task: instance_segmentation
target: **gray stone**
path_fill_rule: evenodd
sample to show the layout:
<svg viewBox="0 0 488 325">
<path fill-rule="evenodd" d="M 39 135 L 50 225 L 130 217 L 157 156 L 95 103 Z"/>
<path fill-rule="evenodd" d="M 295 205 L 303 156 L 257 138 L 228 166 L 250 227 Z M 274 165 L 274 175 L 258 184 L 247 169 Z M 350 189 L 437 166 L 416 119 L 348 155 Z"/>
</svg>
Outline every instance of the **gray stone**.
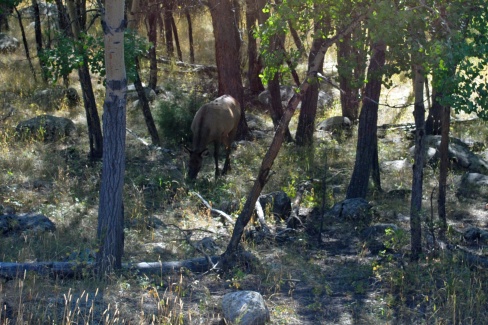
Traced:
<svg viewBox="0 0 488 325">
<path fill-rule="evenodd" d="M 48 115 L 42 115 L 19 123 L 16 128 L 16 131 L 19 136 L 23 138 L 28 137 L 34 137 L 32 138 L 42 137 L 44 141 L 55 141 L 61 138 L 70 136 L 74 134 L 76 130 L 74 122 L 67 118 Z"/>
<path fill-rule="evenodd" d="M 400 171 L 411 168 L 413 166 L 412 165 L 409 160 L 405 159 L 401 159 L 403 160 L 385 161 L 380 163 L 380 167 L 382 171 L 389 172 Z"/>
<path fill-rule="evenodd" d="M 127 87 L 127 99 L 131 101 L 134 101 L 139 99 L 139 97 L 134 85 L 132 84 Z M 148 101 L 153 101 L 155 100 L 157 96 L 156 92 L 152 89 L 148 87 L 144 87 L 145 94 Z"/>
<path fill-rule="evenodd" d="M 280 92 L 282 104 L 285 106 L 295 93 L 295 87 L 282 85 L 280 88 Z M 324 108 L 331 104 L 333 100 L 333 96 L 326 92 L 322 90 L 320 90 L 318 95 L 318 99 L 317 104 L 318 108 Z M 258 100 L 263 104 L 267 106 L 271 105 L 271 97 L 268 90 L 265 90 L 258 95 Z M 298 107 L 299 109 L 301 106 L 301 102 Z"/>
<path fill-rule="evenodd" d="M 372 217 L 372 207 L 365 199 L 361 198 L 355 198 L 351 199 L 347 199 L 341 202 L 335 204 L 328 213 L 338 218 L 350 221 L 360 221 L 367 224 L 371 221 Z"/>
<path fill-rule="evenodd" d="M 475 241 L 485 243 L 488 241 L 488 231 L 483 230 L 479 228 L 474 227 L 470 227 L 472 228 L 469 228 L 465 231 L 463 237 L 464 235 L 465 240 L 470 241 Z"/>
<path fill-rule="evenodd" d="M 352 124 L 349 118 L 341 116 L 335 116 L 328 118 L 317 125 L 317 129 L 322 131 L 333 132 L 338 131 L 349 128 L 353 125 Z"/>
<path fill-rule="evenodd" d="M 259 196 L 259 201 L 264 211 L 266 211 L 268 205 L 271 207 L 271 211 L 276 218 L 285 220 L 290 216 L 291 210 L 291 200 L 285 192 L 281 191 L 278 191 L 267 194 Z"/>
<path fill-rule="evenodd" d="M 252 291 L 239 291 L 226 294 L 222 300 L 222 307 L 224 318 L 232 324 L 247 325 L 260 325 L 265 323 L 270 320 L 270 314 L 268 309 L 265 304 L 264 300 L 260 293 Z"/>
<path fill-rule="evenodd" d="M 6 53 L 15 51 L 19 46 L 19 41 L 14 37 L 1 33 L 0 34 L 0 53 Z"/>
<path fill-rule="evenodd" d="M 78 93 L 74 88 L 55 87 L 51 88 L 39 90 L 34 93 L 31 98 L 31 102 L 36 105 L 40 107 L 43 111 L 49 111 L 58 110 L 66 97 L 69 106 L 72 107 L 76 105 L 80 100 Z"/>
<path fill-rule="evenodd" d="M 0 233 L 7 235 L 10 235 L 18 232 L 29 231 L 41 232 L 48 231 L 54 231 L 56 228 L 54 223 L 50 219 L 45 216 L 41 214 L 31 213 L 24 213 L 26 214 L 12 215 L 0 215 Z"/>
<path fill-rule="evenodd" d="M 476 173 L 466 173 L 461 179 L 456 194 L 458 197 L 469 198 L 486 198 L 488 195 L 488 176 L 482 174 Z"/>
</svg>

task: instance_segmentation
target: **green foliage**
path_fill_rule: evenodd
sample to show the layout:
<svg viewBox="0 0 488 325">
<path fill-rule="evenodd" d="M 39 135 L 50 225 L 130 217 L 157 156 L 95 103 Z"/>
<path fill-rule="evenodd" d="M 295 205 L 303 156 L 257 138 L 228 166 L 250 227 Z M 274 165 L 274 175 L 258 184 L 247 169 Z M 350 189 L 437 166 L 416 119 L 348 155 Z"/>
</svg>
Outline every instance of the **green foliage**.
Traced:
<svg viewBox="0 0 488 325">
<path fill-rule="evenodd" d="M 173 98 L 169 100 L 160 102 L 156 107 L 155 118 L 158 128 L 162 133 L 165 139 L 172 144 L 185 144 L 191 142 L 191 125 L 194 115 L 201 105 L 205 102 L 204 98 L 194 93 L 189 96 L 180 92 L 176 91 Z"/>
<path fill-rule="evenodd" d="M 80 39 L 76 40 L 58 33 L 56 37 L 58 41 L 56 47 L 49 49 L 45 49 L 39 58 L 44 62 L 49 79 L 54 83 L 60 78 L 81 67 L 85 60 L 88 64 L 91 72 L 99 77 L 101 83 L 105 77 L 104 52 L 104 38 L 85 33 L 81 34 Z M 136 75 L 135 64 L 135 58 L 146 53 L 151 44 L 144 38 L 137 35 L 132 31 L 129 30 L 125 32 L 124 43 L 124 56 L 128 81 L 134 80 Z"/>
</svg>

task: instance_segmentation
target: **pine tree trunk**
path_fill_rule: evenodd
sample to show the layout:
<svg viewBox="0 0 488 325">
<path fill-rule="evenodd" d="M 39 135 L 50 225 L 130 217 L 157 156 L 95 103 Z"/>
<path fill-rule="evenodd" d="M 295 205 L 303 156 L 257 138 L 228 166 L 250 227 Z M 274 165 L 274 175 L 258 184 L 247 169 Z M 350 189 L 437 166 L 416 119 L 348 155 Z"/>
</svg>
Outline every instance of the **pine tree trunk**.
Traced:
<svg viewBox="0 0 488 325">
<path fill-rule="evenodd" d="M 258 16 L 259 10 L 263 10 L 261 5 L 265 6 L 261 0 L 261 3 L 255 0 L 246 0 L 246 24 L 248 40 L 248 45 L 247 49 L 248 57 L 248 71 L 247 75 L 251 94 L 258 94 L 264 90 L 264 87 L 261 80 L 259 76 L 262 68 L 262 64 L 259 58 L 257 48 L 257 42 L 254 36 L 254 28 L 259 15 Z"/>
<path fill-rule="evenodd" d="M 34 10 L 34 21 L 35 37 L 37 49 L 37 56 L 38 56 L 41 69 L 41 73 L 43 81 L 47 84 L 47 73 L 45 65 L 42 59 L 41 59 L 43 51 L 42 31 L 41 27 L 40 12 L 39 6 L 37 0 L 32 0 L 32 6 Z"/>
<path fill-rule="evenodd" d="M 375 158 L 374 155 L 377 154 L 377 131 L 378 105 L 381 91 L 382 79 L 382 70 L 385 64 L 385 60 L 386 44 L 381 41 L 373 44 L 372 48 L 373 52 L 370 61 L 368 72 L 368 82 L 365 88 L 365 95 L 363 99 L 363 104 L 359 118 L 358 137 L 357 143 L 355 165 L 347 191 L 346 198 L 366 198 L 368 190 L 369 179 Z"/>
<path fill-rule="evenodd" d="M 127 85 L 124 58 L 124 30 L 120 27 L 124 25 L 124 0 L 105 0 L 105 14 L 103 18 L 105 51 L 106 81 L 107 90 L 104 106 L 103 122 L 104 132 L 104 157 L 103 161 L 98 220 L 97 237 L 100 245 L 96 258 L 97 272 L 100 277 L 113 271 L 121 268 L 124 245 L 124 224 L 123 191 L 125 167 L 126 104 Z"/>
<path fill-rule="evenodd" d="M 219 96 L 226 94 L 230 95 L 236 99 L 241 105 L 241 117 L 236 137 L 236 139 L 246 139 L 249 135 L 249 131 L 245 117 L 244 92 L 241 78 L 240 59 L 240 40 L 237 26 L 238 22 L 235 18 L 235 12 L 240 8 L 234 8 L 232 0 L 209 0 L 207 3 L 209 7 L 212 18 L 212 22 L 215 41 L 215 48 L 216 62 L 218 73 L 218 80 Z"/>
<path fill-rule="evenodd" d="M 157 46 L 157 23 L 159 14 L 156 9 L 157 5 L 153 3 L 150 7 L 150 11 L 147 13 L 148 27 L 148 31 L 147 33 L 149 42 L 153 43 L 148 52 L 148 56 L 150 64 L 149 74 L 149 78 L 148 87 L 156 91 L 158 77 L 157 75 L 158 71 L 157 62 L 156 50 Z"/>
<path fill-rule="evenodd" d="M 448 152 L 449 142 L 450 118 L 450 106 L 443 106 L 442 112 L 441 127 L 441 141 L 439 149 L 440 155 L 439 178 L 438 208 L 438 212 L 440 224 L 440 230 L 439 232 L 440 238 L 444 238 L 447 231 L 446 199 L 447 189 L 447 180 L 449 169 L 449 156 Z"/>
<path fill-rule="evenodd" d="M 187 20 L 188 28 L 189 49 L 190 55 L 190 63 L 193 64 L 195 63 L 194 45 L 193 36 L 193 30 L 191 16 L 189 11 L 186 7 L 185 11 L 185 15 Z"/>
<path fill-rule="evenodd" d="M 418 260 L 422 252 L 421 231 L 422 200 L 423 192 L 423 171 L 424 163 L 425 129 L 425 111 L 423 91 L 425 78 L 423 68 L 420 64 L 413 67 L 415 76 L 414 81 L 414 91 L 415 95 L 414 112 L 415 126 L 416 124 L 415 140 L 414 163 L 413 167 L 412 190 L 410 214 L 411 240 L 411 260 Z"/>
<path fill-rule="evenodd" d="M 22 21 L 21 15 L 20 13 L 14 5 L 14 10 L 15 10 L 21 31 L 21 32 L 24 48 L 31 72 L 32 72 L 34 80 L 37 82 L 37 78 L 34 66 L 33 65 L 31 59 L 27 40 L 24 27 Z"/>
</svg>

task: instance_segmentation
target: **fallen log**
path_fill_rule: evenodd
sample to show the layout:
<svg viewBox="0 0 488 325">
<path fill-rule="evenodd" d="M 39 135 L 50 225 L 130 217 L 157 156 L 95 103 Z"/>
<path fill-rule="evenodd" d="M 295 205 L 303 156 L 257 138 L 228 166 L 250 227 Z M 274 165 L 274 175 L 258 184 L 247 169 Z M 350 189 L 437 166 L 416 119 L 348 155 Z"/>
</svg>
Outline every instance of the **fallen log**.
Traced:
<svg viewBox="0 0 488 325">
<path fill-rule="evenodd" d="M 71 262 L 30 262 L 24 263 L 4 262 L 0 262 L 0 277 L 5 278 L 14 278 L 23 277 L 26 272 L 32 272 L 41 275 L 66 278 L 81 277 L 86 274 L 86 270 L 90 270 L 94 268 L 95 262 L 79 262 L 73 261 Z M 200 257 L 181 261 L 161 262 L 123 263 L 122 270 L 130 271 L 148 275 L 156 275 L 178 273 L 184 269 L 196 273 L 202 273 L 211 269 L 214 265 L 210 265 L 205 257 Z M 213 256 L 209 259 L 215 266 L 219 261 L 221 256 Z"/>
</svg>

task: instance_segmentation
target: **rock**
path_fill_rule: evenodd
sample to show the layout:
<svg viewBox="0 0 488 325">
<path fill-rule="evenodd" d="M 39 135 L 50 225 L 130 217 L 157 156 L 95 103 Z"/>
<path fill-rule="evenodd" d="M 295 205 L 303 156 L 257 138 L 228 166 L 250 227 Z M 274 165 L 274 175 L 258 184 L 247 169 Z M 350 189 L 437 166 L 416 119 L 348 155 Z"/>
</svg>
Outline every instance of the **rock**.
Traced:
<svg viewBox="0 0 488 325">
<path fill-rule="evenodd" d="M 351 128 L 352 124 L 349 118 L 341 116 L 336 116 L 328 118 L 327 119 L 321 122 L 317 125 L 317 129 L 323 131 L 331 132 L 335 132 L 346 129 Z"/>
<path fill-rule="evenodd" d="M 232 324 L 247 325 L 260 325 L 265 323 L 270 320 L 270 314 L 268 309 L 265 304 L 264 300 L 260 293 L 252 291 L 239 291 L 226 294 L 222 300 L 222 307 L 224 318 Z"/>
<path fill-rule="evenodd" d="M 286 106 L 289 100 L 294 95 L 295 91 L 295 87 L 282 85 L 280 88 L 281 100 L 283 105 Z M 332 103 L 333 99 L 333 96 L 322 90 L 319 90 L 317 106 L 320 108 L 324 108 Z M 258 95 L 258 100 L 263 104 L 267 106 L 271 106 L 271 97 L 268 90 L 265 90 Z M 301 106 L 301 102 L 298 107 L 299 109 Z"/>
<path fill-rule="evenodd" d="M 407 169 L 411 169 L 412 165 L 409 160 L 405 159 L 401 159 L 403 160 L 384 161 L 380 163 L 380 169 L 385 172 L 390 172 L 401 171 Z"/>
<path fill-rule="evenodd" d="M 43 111 L 49 111 L 58 110 L 63 102 L 65 98 L 69 107 L 73 107 L 77 105 L 80 100 L 80 96 L 75 88 L 54 87 L 54 88 L 43 89 L 37 91 L 32 95 L 31 100 L 32 103 L 39 106 Z"/>
<path fill-rule="evenodd" d="M 48 231 L 54 231 L 56 227 L 54 223 L 50 219 L 45 216 L 41 214 L 31 213 L 24 213 L 26 214 L 14 215 L 0 215 L 0 233 L 7 235 L 10 235 L 18 232 L 29 231 L 41 232 Z"/>
<path fill-rule="evenodd" d="M 134 85 L 132 84 L 127 87 L 127 100 L 134 101 L 139 99 L 139 97 Z M 144 87 L 144 90 L 147 98 L 150 102 L 155 100 L 157 96 L 156 92 L 152 89 L 148 87 Z"/>
<path fill-rule="evenodd" d="M 76 130 L 75 124 L 71 120 L 67 118 L 48 115 L 42 115 L 19 123 L 16 128 L 16 132 L 20 137 L 25 138 L 31 137 L 36 138 L 41 138 L 46 142 L 59 140 L 64 137 L 68 137 L 74 134 Z"/>
<path fill-rule="evenodd" d="M 0 53 L 6 53 L 15 51 L 19 46 L 19 42 L 15 37 L 9 36 L 3 33 L 0 33 Z"/>
<path fill-rule="evenodd" d="M 488 242 L 488 231 L 483 230 L 475 227 L 471 227 L 464 232 L 464 239 L 471 242 L 475 241 L 484 243 Z"/>
<path fill-rule="evenodd" d="M 488 176 L 482 174 L 476 173 L 466 173 L 461 179 L 455 196 L 467 198 L 482 199 L 486 198 L 488 195 Z"/>
<path fill-rule="evenodd" d="M 267 194 L 259 196 L 259 201 L 266 214 L 267 205 L 271 207 L 270 209 L 274 216 L 278 219 L 286 220 L 290 216 L 291 210 L 291 200 L 285 192 L 281 191 L 278 191 Z"/>
<path fill-rule="evenodd" d="M 341 202 L 335 204 L 328 213 L 336 217 L 349 221 L 359 221 L 364 223 L 369 224 L 372 218 L 372 207 L 365 199 L 359 198 L 355 198 L 351 199 L 347 199 Z"/>
<path fill-rule="evenodd" d="M 450 161 L 451 161 L 458 167 L 469 171 L 475 173 L 488 174 L 488 161 L 477 155 L 472 152 L 469 145 L 459 139 L 451 137 L 449 143 L 448 153 Z M 439 157 L 439 149 L 441 141 L 441 136 L 433 136 L 431 135 L 426 137 L 425 142 L 426 150 L 428 150 L 425 162 L 428 163 L 434 163 L 438 161 Z M 411 155 L 413 155 L 414 146 L 410 150 Z"/>
</svg>

